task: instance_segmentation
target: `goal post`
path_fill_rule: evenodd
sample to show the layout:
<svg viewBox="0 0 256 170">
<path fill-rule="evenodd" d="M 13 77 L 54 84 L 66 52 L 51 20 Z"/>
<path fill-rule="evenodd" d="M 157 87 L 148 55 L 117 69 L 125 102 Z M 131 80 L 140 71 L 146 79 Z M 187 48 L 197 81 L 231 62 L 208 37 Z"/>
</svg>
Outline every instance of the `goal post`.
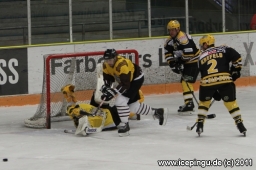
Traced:
<svg viewBox="0 0 256 170">
<path fill-rule="evenodd" d="M 35 128 L 44 128 L 51 129 L 51 122 L 56 121 L 60 121 L 71 120 L 66 114 L 66 108 L 67 104 L 61 92 L 62 87 L 68 84 L 73 84 L 75 87 L 75 95 L 79 103 L 88 103 L 91 98 L 92 94 L 95 89 L 97 82 L 96 64 L 103 62 L 103 55 L 105 51 L 99 51 L 95 52 L 90 52 L 70 53 L 56 54 L 44 55 L 44 73 L 41 100 L 36 112 L 32 117 L 24 121 L 25 126 Z M 118 54 L 133 61 L 134 63 L 139 64 L 139 55 L 137 51 L 133 49 L 128 49 L 126 50 L 117 50 Z"/>
</svg>

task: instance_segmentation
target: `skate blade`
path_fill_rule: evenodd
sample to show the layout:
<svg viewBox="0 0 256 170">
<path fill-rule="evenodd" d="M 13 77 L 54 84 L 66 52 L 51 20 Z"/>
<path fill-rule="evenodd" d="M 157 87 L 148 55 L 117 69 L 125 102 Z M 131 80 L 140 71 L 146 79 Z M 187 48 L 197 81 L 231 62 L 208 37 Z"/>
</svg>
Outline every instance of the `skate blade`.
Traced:
<svg viewBox="0 0 256 170">
<path fill-rule="evenodd" d="M 129 132 L 125 132 L 127 133 L 119 133 L 117 134 L 121 137 L 129 136 L 130 135 Z"/>
<path fill-rule="evenodd" d="M 198 132 L 197 131 L 199 138 L 202 132 L 200 132 L 202 131 Z"/>
<path fill-rule="evenodd" d="M 202 129 L 200 127 L 198 133 L 197 131 L 199 138 L 202 132 L 203 133 Z"/>
<path fill-rule="evenodd" d="M 246 137 L 246 132 L 247 131 L 241 133 L 245 136 L 243 137 Z"/>
<path fill-rule="evenodd" d="M 178 112 L 178 115 L 183 116 L 192 116 L 193 115 L 192 111 L 188 111 L 186 112 Z"/>
</svg>

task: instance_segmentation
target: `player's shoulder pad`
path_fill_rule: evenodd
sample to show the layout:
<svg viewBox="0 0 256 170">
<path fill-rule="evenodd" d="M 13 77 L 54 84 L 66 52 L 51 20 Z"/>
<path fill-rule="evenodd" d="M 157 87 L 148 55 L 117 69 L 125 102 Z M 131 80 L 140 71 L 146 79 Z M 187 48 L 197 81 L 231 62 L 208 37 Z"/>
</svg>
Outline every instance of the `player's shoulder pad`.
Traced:
<svg viewBox="0 0 256 170">
<path fill-rule="evenodd" d="M 173 40 L 171 36 L 169 36 L 166 40 L 164 46 L 165 47 L 168 45 L 172 46 L 173 44 Z"/>
<path fill-rule="evenodd" d="M 181 31 L 180 31 L 176 38 L 178 40 L 176 41 L 180 41 L 178 42 L 183 45 L 188 44 L 189 40 L 187 35 L 185 34 L 187 33 L 185 33 Z"/>
<path fill-rule="evenodd" d="M 125 58 L 121 56 L 118 56 L 118 58 L 115 65 L 116 65 L 116 67 L 128 66 L 128 63 L 126 63 L 130 61 L 130 60 Z"/>
<path fill-rule="evenodd" d="M 119 60 L 125 60 L 126 58 L 120 55 L 118 55 L 117 58 Z"/>
<path fill-rule="evenodd" d="M 229 49 L 233 49 L 233 48 L 228 46 L 224 44 L 219 46 L 216 48 L 224 50 Z"/>
</svg>

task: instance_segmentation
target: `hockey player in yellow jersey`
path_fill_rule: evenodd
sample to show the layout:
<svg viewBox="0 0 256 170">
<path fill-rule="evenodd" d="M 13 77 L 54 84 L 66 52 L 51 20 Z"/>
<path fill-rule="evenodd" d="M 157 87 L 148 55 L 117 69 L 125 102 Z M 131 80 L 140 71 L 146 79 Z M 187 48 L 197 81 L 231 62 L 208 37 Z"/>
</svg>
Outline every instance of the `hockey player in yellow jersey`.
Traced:
<svg viewBox="0 0 256 170">
<path fill-rule="evenodd" d="M 125 136 L 129 135 L 130 126 L 129 126 L 128 119 L 130 112 L 138 114 L 145 115 L 151 114 L 155 117 L 159 119 L 159 125 L 165 125 L 167 118 L 167 113 L 166 109 L 162 108 L 158 109 L 153 109 L 149 106 L 144 103 L 139 103 L 138 101 L 140 98 L 139 91 L 144 81 L 144 75 L 140 67 L 134 63 L 130 60 L 118 55 L 115 49 L 107 49 L 103 56 L 104 61 L 103 66 L 103 76 L 104 84 L 101 91 L 104 92 L 100 99 L 108 101 L 115 97 L 115 104 L 119 116 L 121 121 L 118 132 L 119 136 Z M 112 87 L 112 84 L 116 81 L 119 83 L 116 87 Z"/>
<path fill-rule="evenodd" d="M 196 81 L 199 71 L 198 72 L 197 62 L 200 51 L 196 46 L 191 36 L 185 33 L 180 30 L 180 23 L 176 20 L 171 20 L 167 25 L 167 29 L 170 36 L 166 41 L 164 46 L 165 50 L 165 59 L 171 68 L 173 72 L 178 73 L 176 74 L 181 74 L 181 82 L 183 93 L 184 105 L 180 106 L 178 110 L 179 114 L 182 115 L 191 114 L 190 112 L 194 110 L 193 95 L 194 91 L 193 88 L 193 84 Z"/>
<path fill-rule="evenodd" d="M 196 131 L 199 135 L 203 132 L 203 128 L 206 115 L 210 106 L 211 100 L 213 98 L 216 100 L 223 100 L 225 106 L 234 120 L 237 127 L 240 132 L 245 135 L 247 130 L 244 126 L 240 111 L 236 99 L 236 89 L 234 81 L 240 77 L 240 73 L 242 66 L 242 60 L 240 54 L 234 49 L 230 47 L 226 46 L 221 46 L 215 47 L 215 38 L 211 35 L 205 35 L 200 39 L 199 43 L 203 51 L 202 52 L 199 57 L 198 65 L 201 75 L 201 81 L 199 91 L 199 98 L 198 117 L 196 121 L 197 125 Z"/>
</svg>

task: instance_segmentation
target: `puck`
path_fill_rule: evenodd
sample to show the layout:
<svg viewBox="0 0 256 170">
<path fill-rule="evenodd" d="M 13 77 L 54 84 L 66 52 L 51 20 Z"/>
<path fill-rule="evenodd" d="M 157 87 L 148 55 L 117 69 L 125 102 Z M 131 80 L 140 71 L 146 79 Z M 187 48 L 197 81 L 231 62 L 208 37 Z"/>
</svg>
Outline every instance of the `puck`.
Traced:
<svg viewBox="0 0 256 170">
<path fill-rule="evenodd" d="M 9 159 L 5 158 L 4 157 L 3 162 L 7 162 L 8 160 Z"/>
</svg>

